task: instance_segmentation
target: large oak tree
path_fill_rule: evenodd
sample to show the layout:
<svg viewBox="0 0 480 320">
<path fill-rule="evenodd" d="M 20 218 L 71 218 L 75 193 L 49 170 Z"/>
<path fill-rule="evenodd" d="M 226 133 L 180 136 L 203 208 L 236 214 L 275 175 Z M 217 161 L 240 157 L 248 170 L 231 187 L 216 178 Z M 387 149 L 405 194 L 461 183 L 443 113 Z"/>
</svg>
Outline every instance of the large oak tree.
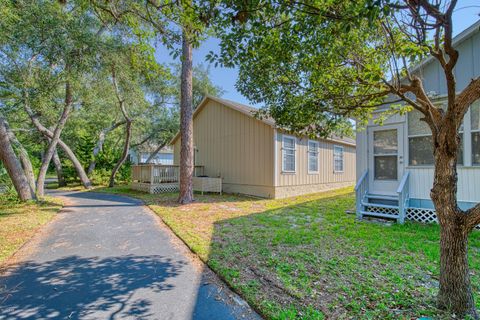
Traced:
<svg viewBox="0 0 480 320">
<path fill-rule="evenodd" d="M 346 119 L 357 118 L 360 126 L 366 123 L 374 110 L 388 104 L 388 113 L 404 112 L 413 108 L 422 114 L 432 133 L 435 165 L 431 198 L 434 204 L 440 225 L 440 285 L 438 295 L 438 307 L 460 314 L 478 318 L 473 298 L 467 258 L 468 235 L 480 221 L 480 204 L 468 210 L 460 209 L 457 202 L 457 158 L 459 150 L 459 129 L 465 114 L 473 102 L 480 98 L 480 78 L 475 78 L 465 87 L 458 87 L 455 78 L 455 67 L 459 59 L 459 53 L 453 45 L 453 12 L 458 1 L 426 0 L 392 0 L 334 1 L 328 0 L 288 1 L 257 1 L 225 0 L 221 22 L 222 49 L 220 56 L 211 56 L 228 66 L 238 65 L 240 73 L 237 89 L 253 101 L 267 105 L 264 111 L 274 117 L 279 125 L 294 131 L 324 136 L 343 127 Z M 447 89 L 446 109 L 439 105 L 425 91 L 422 78 L 410 68 L 429 55 L 440 65 L 443 74 L 438 81 L 444 81 Z"/>
</svg>

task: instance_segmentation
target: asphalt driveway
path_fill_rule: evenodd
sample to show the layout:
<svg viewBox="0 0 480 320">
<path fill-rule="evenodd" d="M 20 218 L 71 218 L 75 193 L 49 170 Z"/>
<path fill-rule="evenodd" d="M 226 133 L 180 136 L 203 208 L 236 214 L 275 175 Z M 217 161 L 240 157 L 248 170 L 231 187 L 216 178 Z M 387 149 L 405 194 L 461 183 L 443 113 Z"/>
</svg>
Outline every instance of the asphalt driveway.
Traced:
<svg viewBox="0 0 480 320">
<path fill-rule="evenodd" d="M 55 195 L 65 197 L 67 205 L 54 221 L 39 235 L 19 252 L 20 263 L 0 275 L 0 319 L 208 319 L 260 319 L 243 300 L 229 290 L 215 275 L 190 253 L 183 243 L 176 238 L 161 222 L 157 217 L 137 200 L 122 196 L 89 192 L 56 192 Z"/>
</svg>

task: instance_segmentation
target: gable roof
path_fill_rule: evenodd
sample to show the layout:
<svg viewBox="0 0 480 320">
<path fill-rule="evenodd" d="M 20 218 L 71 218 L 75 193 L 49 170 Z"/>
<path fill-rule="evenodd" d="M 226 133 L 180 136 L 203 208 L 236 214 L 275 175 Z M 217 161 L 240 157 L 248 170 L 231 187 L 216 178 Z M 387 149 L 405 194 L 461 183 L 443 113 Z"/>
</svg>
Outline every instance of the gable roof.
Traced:
<svg viewBox="0 0 480 320">
<path fill-rule="evenodd" d="M 234 110 L 235 110 L 266 124 L 273 128 L 277 128 L 274 119 L 270 117 L 264 117 L 260 118 L 256 116 L 258 109 L 250 106 L 233 101 L 208 95 L 206 95 L 195 110 L 193 114 L 193 119 L 202 111 L 209 101 L 214 101 Z M 354 139 L 346 137 L 341 137 L 333 135 L 332 137 L 324 140 L 341 143 L 353 146 L 357 145 Z M 180 136 L 180 132 L 178 132 L 170 142 L 170 144 L 174 144 Z"/>
</svg>

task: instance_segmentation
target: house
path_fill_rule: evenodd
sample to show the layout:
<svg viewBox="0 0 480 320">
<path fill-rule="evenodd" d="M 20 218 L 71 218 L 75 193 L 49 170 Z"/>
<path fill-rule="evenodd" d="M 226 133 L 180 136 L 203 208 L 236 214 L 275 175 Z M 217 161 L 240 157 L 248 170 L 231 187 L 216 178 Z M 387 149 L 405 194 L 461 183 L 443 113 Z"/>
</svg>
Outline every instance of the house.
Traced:
<svg viewBox="0 0 480 320">
<path fill-rule="evenodd" d="M 373 216 L 397 219 L 400 223 L 407 219 L 428 222 L 437 221 L 433 204 L 430 198 L 430 190 L 433 184 L 434 163 L 431 133 L 426 123 L 420 120 L 420 112 L 412 111 L 404 115 L 395 115 L 391 117 L 380 126 L 370 122 L 366 129 L 358 131 L 356 136 L 357 154 L 357 182 L 356 187 L 357 217 Z M 480 102 L 476 101 L 465 116 L 461 131 L 462 145 L 458 161 L 458 200 L 460 208 L 467 209 L 480 201 L 480 190 L 479 186 L 480 176 Z M 459 59 L 455 71 L 458 90 L 465 88 L 472 78 L 480 76 L 480 20 L 454 38 L 454 45 L 459 52 Z M 446 99 L 446 83 L 439 63 L 430 56 L 411 70 L 423 79 L 426 91 L 440 106 Z M 382 112 L 378 109 L 376 115 Z"/>
<path fill-rule="evenodd" d="M 304 136 L 292 135 L 275 126 L 273 119 L 260 119 L 255 116 L 257 109 L 235 102 L 210 96 L 206 96 L 195 110 L 193 117 L 195 157 L 195 165 L 202 168 L 202 174 L 211 177 L 220 177 L 222 181 L 223 191 L 229 193 L 237 193 L 268 198 L 282 198 L 352 185 L 355 181 L 355 141 L 349 138 L 311 139 Z M 171 142 L 174 149 L 174 163 L 178 166 L 180 155 L 180 136 L 178 133 Z"/>
<path fill-rule="evenodd" d="M 155 152 L 158 146 L 153 144 L 147 144 L 141 146 L 130 149 L 129 155 L 131 163 L 137 165 L 137 164 L 146 163 L 151 154 Z M 150 163 L 164 165 L 173 165 L 173 148 L 170 146 L 165 146 L 159 151 L 157 153 L 149 162 Z"/>
</svg>

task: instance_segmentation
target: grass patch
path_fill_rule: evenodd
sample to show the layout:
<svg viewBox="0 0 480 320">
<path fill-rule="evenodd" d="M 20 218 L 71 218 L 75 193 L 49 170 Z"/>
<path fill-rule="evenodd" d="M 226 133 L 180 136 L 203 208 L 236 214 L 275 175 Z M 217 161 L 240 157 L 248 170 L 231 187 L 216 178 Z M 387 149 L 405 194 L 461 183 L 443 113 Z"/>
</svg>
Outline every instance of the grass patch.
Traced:
<svg viewBox="0 0 480 320">
<path fill-rule="evenodd" d="M 231 195 L 196 195 L 196 203 L 180 206 L 175 202 L 177 194 L 151 195 L 133 191 L 126 186 L 100 191 L 125 194 L 143 199 L 191 248 L 252 305 L 269 319 L 313 319 L 336 318 L 387 319 L 410 319 L 425 316 L 450 319 L 451 315 L 443 313 L 435 307 L 435 296 L 438 290 L 439 258 L 439 226 L 413 223 L 386 225 L 369 222 L 356 222 L 354 216 L 345 214 L 345 210 L 354 208 L 354 197 L 351 188 L 279 200 L 257 199 Z M 473 288 L 476 295 L 477 307 L 480 307 L 480 232 L 474 232 L 470 237 L 470 264 Z"/>
<path fill-rule="evenodd" d="M 23 203 L 16 201 L 9 201 L 0 198 L 0 264 L 2 263 L 16 251 L 28 240 L 33 236 L 38 229 L 52 219 L 62 206 L 60 200 L 49 197 L 44 197 L 41 201 L 37 202 L 30 201 Z"/>
</svg>

